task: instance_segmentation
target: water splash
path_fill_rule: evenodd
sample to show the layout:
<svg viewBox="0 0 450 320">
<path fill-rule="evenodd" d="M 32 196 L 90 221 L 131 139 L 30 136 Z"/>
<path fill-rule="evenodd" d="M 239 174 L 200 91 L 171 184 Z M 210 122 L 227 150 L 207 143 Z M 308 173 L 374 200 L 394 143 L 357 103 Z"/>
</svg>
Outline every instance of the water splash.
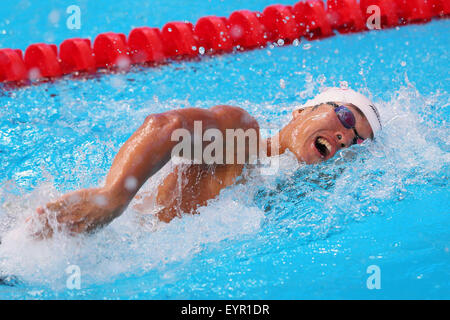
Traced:
<svg viewBox="0 0 450 320">
<path fill-rule="evenodd" d="M 168 224 L 157 223 L 150 217 L 144 226 L 139 214 L 130 207 L 123 215 L 106 228 L 90 236 L 67 237 L 65 233 L 57 233 L 53 239 L 39 242 L 28 238 L 24 220 L 33 213 L 36 207 L 61 195 L 52 177 L 29 192 L 13 185 L 1 187 L 0 232 L 3 241 L 0 247 L 0 275 L 17 277 L 17 285 L 25 283 L 28 289 L 28 296 L 42 297 L 64 291 L 67 277 L 65 271 L 68 265 L 79 265 L 82 271 L 83 282 L 87 287 L 115 281 L 125 275 L 140 275 L 155 271 L 170 284 L 178 278 L 169 274 L 165 266 L 180 263 L 187 263 L 207 248 L 225 249 L 220 244 L 250 238 L 254 245 L 247 248 L 246 256 L 263 256 L 293 245 L 297 246 L 325 238 L 350 226 L 353 221 L 359 221 L 372 214 L 395 214 L 388 210 L 407 197 L 422 197 L 420 186 L 431 183 L 440 188 L 447 188 L 450 157 L 448 140 L 449 130 L 445 117 L 448 104 L 438 105 L 447 95 L 440 92 L 424 97 L 409 83 L 400 89 L 387 102 L 377 101 L 385 128 L 375 142 L 369 141 L 341 152 L 327 163 L 310 166 L 298 166 L 293 156 L 288 153 L 282 156 L 280 170 L 274 176 L 262 176 L 255 172 L 246 172 L 246 184 L 239 183 L 224 190 L 219 197 L 200 209 L 200 215 L 185 216 Z M 247 108 L 259 121 L 272 129 L 288 121 L 295 104 L 261 105 L 248 102 Z M 91 172 L 81 164 L 98 151 L 95 143 L 83 147 L 72 175 L 82 182 Z M 151 191 L 170 168 L 170 164 L 143 187 L 143 191 Z M 115 104 L 117 120 L 122 112 L 128 113 L 128 107 L 121 102 Z M 307 88 L 306 97 L 324 84 L 319 80 Z M 165 103 L 155 99 L 148 103 L 149 109 L 160 108 Z M 111 142 L 108 153 L 111 157 L 118 148 L 117 142 Z M 91 114 L 94 127 L 101 115 Z M 68 116 L 76 116 L 75 112 L 66 111 Z M 181 101 L 172 101 L 168 109 Z M 211 105 L 212 101 L 206 101 L 203 106 Z"/>
</svg>

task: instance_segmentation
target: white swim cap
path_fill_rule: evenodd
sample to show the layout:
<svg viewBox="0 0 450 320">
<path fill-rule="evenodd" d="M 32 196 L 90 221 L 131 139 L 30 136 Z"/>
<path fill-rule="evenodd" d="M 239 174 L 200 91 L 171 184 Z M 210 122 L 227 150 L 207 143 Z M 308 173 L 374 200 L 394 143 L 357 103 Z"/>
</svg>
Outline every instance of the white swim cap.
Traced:
<svg viewBox="0 0 450 320">
<path fill-rule="evenodd" d="M 348 103 L 352 104 L 360 109 L 367 119 L 372 129 L 374 135 L 381 129 L 381 125 L 379 113 L 375 106 L 368 98 L 361 94 L 351 89 L 345 89 L 334 87 L 327 89 L 312 99 L 307 101 L 304 105 L 298 109 L 303 109 L 310 106 L 313 106 L 329 102 L 337 102 Z"/>
</svg>

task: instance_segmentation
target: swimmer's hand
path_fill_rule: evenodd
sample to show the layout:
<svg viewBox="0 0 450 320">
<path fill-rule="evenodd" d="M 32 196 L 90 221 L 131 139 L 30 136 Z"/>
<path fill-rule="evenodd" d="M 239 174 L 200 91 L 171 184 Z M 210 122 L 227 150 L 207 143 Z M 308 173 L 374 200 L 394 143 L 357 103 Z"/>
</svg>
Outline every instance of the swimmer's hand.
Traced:
<svg viewBox="0 0 450 320">
<path fill-rule="evenodd" d="M 36 238 L 40 239 L 52 237 L 55 231 L 65 231 L 71 234 L 90 232 L 95 230 L 109 223 L 115 218 L 121 214 L 125 207 L 118 204 L 113 195 L 109 192 L 101 188 L 83 189 L 65 195 L 56 201 L 49 203 L 45 206 L 37 209 L 37 215 L 27 219 L 31 234 Z"/>
</svg>

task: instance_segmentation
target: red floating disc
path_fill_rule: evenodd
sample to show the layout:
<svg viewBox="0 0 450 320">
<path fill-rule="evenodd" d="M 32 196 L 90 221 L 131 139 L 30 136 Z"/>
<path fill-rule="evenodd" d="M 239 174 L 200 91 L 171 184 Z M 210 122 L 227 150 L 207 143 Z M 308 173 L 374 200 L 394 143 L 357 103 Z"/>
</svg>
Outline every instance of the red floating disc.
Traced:
<svg viewBox="0 0 450 320">
<path fill-rule="evenodd" d="M 17 81 L 24 80 L 28 78 L 28 74 L 27 69 L 24 62 L 22 58 L 22 50 L 4 49 L 0 49 L 0 82 L 7 81 Z"/>
<path fill-rule="evenodd" d="M 131 31 L 128 38 L 128 44 L 130 48 L 133 63 L 154 62 L 160 62 L 165 59 L 163 42 L 162 42 L 160 30 L 158 28 L 140 27 L 141 28 L 136 28 Z"/>
<path fill-rule="evenodd" d="M 289 7 L 282 5 L 272 5 L 265 8 L 262 14 L 261 20 L 263 24 L 269 32 L 268 36 L 271 41 L 279 39 L 282 39 L 290 42 L 300 37 L 300 32 L 298 27 L 294 16 Z"/>
<path fill-rule="evenodd" d="M 391 0 L 360 0 L 360 7 L 365 21 L 369 21 L 367 19 L 375 13 L 374 10 L 379 10 L 380 16 L 380 27 L 392 27 L 398 25 L 399 18 L 397 12 L 395 3 Z M 370 7 L 375 6 L 377 7 Z"/>
<path fill-rule="evenodd" d="M 165 25 L 162 30 L 162 38 L 164 46 L 164 49 L 166 56 L 173 57 L 180 57 L 184 56 L 191 57 L 198 55 L 198 46 L 197 42 L 194 37 L 193 26 L 191 23 L 181 22 L 170 22 Z"/>
<path fill-rule="evenodd" d="M 450 15 L 450 1 L 446 0 L 428 0 L 428 3 L 430 7 L 431 12 L 433 16 L 434 17 L 442 17 Z"/>
<path fill-rule="evenodd" d="M 195 36 L 197 37 L 198 45 L 204 48 L 206 52 L 210 50 L 217 51 L 230 51 L 233 47 L 233 42 L 228 28 L 226 19 L 214 16 L 207 16 L 199 19 L 195 27 Z"/>
<path fill-rule="evenodd" d="M 397 11 L 399 15 L 402 24 L 411 23 L 417 23 L 430 21 L 433 15 L 432 14 L 431 7 L 427 1 L 428 0 L 394 0 L 397 7 Z"/>
<path fill-rule="evenodd" d="M 450 14 L 450 2 L 446 0 L 441 0 L 442 9 L 443 16 L 447 16 L 447 18 Z"/>
<path fill-rule="evenodd" d="M 324 6 L 323 1 L 321 0 L 307 0 L 304 2 L 299 2 L 291 9 L 294 15 L 301 35 L 302 35 L 309 39 L 315 39 L 332 36 L 333 32 L 329 23 Z"/>
<path fill-rule="evenodd" d="M 442 10 L 441 12 L 444 13 L 441 15 L 449 17 L 448 16 L 450 15 L 450 1 L 446 0 L 441 0 Z"/>
<path fill-rule="evenodd" d="M 97 36 L 94 42 L 94 50 L 96 63 L 97 67 L 108 67 L 117 66 L 122 69 L 126 69 L 130 64 L 131 60 L 129 54 L 129 50 L 126 41 L 126 35 L 119 33 L 110 33 L 104 33 Z"/>
<path fill-rule="evenodd" d="M 68 39 L 61 43 L 60 48 L 60 55 L 62 72 L 66 74 L 78 71 L 94 71 L 96 68 L 96 64 L 94 55 L 91 47 L 91 43 L 89 39 L 73 38 L 75 39 Z"/>
<path fill-rule="evenodd" d="M 328 0 L 327 3 L 328 18 L 333 28 L 337 30 L 341 33 L 357 32 L 365 29 L 365 22 L 362 13 L 358 4 L 356 0 Z"/>
<path fill-rule="evenodd" d="M 30 45 L 26 50 L 24 60 L 29 72 L 29 78 L 34 79 L 44 77 L 54 77 L 61 76 L 62 73 L 59 61 L 57 57 L 57 48 L 55 44 L 50 44 L 52 45 L 41 43 Z"/>
<path fill-rule="evenodd" d="M 238 45 L 243 48 L 252 48 L 264 45 L 268 41 L 265 37 L 265 29 L 264 25 L 260 22 L 255 13 L 248 10 L 240 10 L 232 13 L 228 20 L 231 38 L 233 39 L 235 45 Z"/>
</svg>

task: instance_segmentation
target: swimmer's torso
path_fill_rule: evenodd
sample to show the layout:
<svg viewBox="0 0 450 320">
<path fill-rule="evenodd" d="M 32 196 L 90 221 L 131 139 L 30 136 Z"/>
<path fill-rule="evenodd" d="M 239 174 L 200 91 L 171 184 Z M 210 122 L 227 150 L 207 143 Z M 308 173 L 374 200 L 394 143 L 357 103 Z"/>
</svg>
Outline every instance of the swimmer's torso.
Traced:
<svg viewBox="0 0 450 320">
<path fill-rule="evenodd" d="M 183 213 L 196 213 L 198 208 L 207 204 L 207 201 L 216 197 L 222 189 L 233 184 L 241 174 L 243 169 L 243 165 L 177 165 L 174 170 L 165 177 L 163 181 L 158 187 L 155 194 L 149 194 L 137 197 L 142 201 L 134 208 L 144 213 L 155 207 L 160 208 L 157 212 L 158 217 L 161 221 L 168 222 Z"/>
</svg>

